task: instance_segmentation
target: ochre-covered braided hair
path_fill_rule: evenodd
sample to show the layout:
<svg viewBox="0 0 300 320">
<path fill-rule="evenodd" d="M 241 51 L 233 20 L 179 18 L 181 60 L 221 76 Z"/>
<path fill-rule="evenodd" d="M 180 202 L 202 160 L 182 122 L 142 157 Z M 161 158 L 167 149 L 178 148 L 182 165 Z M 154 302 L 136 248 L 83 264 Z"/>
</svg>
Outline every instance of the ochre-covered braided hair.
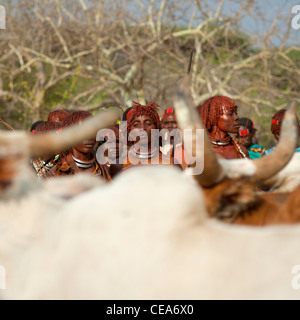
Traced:
<svg viewBox="0 0 300 320">
<path fill-rule="evenodd" d="M 286 111 L 285 109 L 281 109 L 272 116 L 271 131 L 273 135 L 276 134 L 280 134 L 280 130 L 282 121 L 284 117 Z"/>
<path fill-rule="evenodd" d="M 136 118 L 142 115 L 146 115 L 150 117 L 153 121 L 156 128 L 156 129 L 160 129 L 160 121 L 158 113 L 158 109 L 161 107 L 155 102 L 157 101 L 153 101 L 145 105 L 141 105 L 140 103 L 133 101 L 132 100 L 132 104 L 133 108 L 128 112 L 127 117 L 127 124 L 128 132 L 126 133 L 129 133 L 131 125 Z"/>
<path fill-rule="evenodd" d="M 44 122 L 43 122 L 37 126 L 34 133 L 36 134 L 45 133 L 51 131 L 56 131 L 60 129 L 61 128 L 61 124 L 58 122 L 50 121 L 46 121 Z"/>
<path fill-rule="evenodd" d="M 65 118 L 69 116 L 69 112 L 68 112 L 64 110 L 53 110 L 55 111 L 51 111 L 48 115 L 47 121 L 53 121 L 62 123 L 63 122 Z"/>
<path fill-rule="evenodd" d="M 213 126 L 217 126 L 218 122 L 220 116 L 223 115 L 225 110 L 235 109 L 233 108 L 237 107 L 237 105 L 235 101 L 228 97 L 219 95 L 217 96 L 213 96 L 208 99 L 201 105 L 197 107 L 201 117 L 203 123 L 209 132 L 212 130 Z"/>
<path fill-rule="evenodd" d="M 271 129 L 272 134 L 280 134 L 281 125 L 286 111 L 286 109 L 281 109 L 272 116 Z M 300 135 L 300 126 L 298 116 L 295 118 L 297 118 L 298 130 L 298 131 Z"/>
<path fill-rule="evenodd" d="M 68 115 L 69 116 L 65 118 L 62 124 L 62 127 L 67 127 L 73 125 L 82 121 L 89 117 L 92 117 L 92 115 L 90 112 L 86 111 L 76 111 L 72 113 Z"/>
</svg>

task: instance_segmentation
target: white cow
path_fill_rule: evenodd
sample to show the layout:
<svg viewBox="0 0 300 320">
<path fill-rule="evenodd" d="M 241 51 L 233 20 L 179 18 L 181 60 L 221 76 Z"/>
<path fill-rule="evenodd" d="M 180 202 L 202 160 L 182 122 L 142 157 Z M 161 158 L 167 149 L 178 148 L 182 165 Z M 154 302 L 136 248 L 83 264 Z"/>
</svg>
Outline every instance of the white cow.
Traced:
<svg viewBox="0 0 300 320">
<path fill-rule="evenodd" d="M 271 178 L 269 182 L 264 184 L 271 186 L 272 186 L 272 190 L 278 192 L 289 192 L 293 191 L 296 187 L 300 185 L 300 153 L 298 152 L 293 155 L 293 156 L 289 163 L 275 176 Z"/>
<path fill-rule="evenodd" d="M 44 187 L 40 184 L 29 165 L 29 155 L 38 156 L 67 148 L 96 133 L 102 127 L 108 126 L 115 122 L 119 116 L 116 112 L 109 112 L 104 115 L 92 118 L 81 125 L 67 129 L 59 136 L 55 134 L 44 136 L 30 136 L 22 132 L 1 132 L 0 137 L 0 266 L 5 265 L 8 280 L 13 273 L 13 257 L 19 257 L 19 253 L 24 253 L 43 238 L 49 227 L 54 222 L 58 212 L 66 205 L 69 199 L 96 186 L 102 185 L 101 180 L 86 175 L 64 179 L 61 183 L 59 179 L 47 182 Z"/>
<path fill-rule="evenodd" d="M 129 170 L 121 175 L 111 184 L 99 184 L 91 177 L 80 176 L 53 181 L 44 181 L 39 185 L 27 175 L 18 177 L 0 200 L 0 262 L 7 270 L 7 289 L 0 292 L 1 298 L 22 299 L 203 299 L 227 298 L 232 299 L 296 299 L 300 297 L 297 289 L 297 275 L 290 273 L 294 266 L 300 263 L 300 225 L 258 228 L 227 225 L 207 217 L 202 189 L 198 183 L 208 186 L 230 176 L 269 177 L 286 165 L 291 158 L 296 140 L 296 134 L 283 135 L 287 149 L 282 158 L 277 157 L 281 152 L 279 148 L 266 158 L 251 163 L 251 170 L 227 173 L 227 166 L 218 164 L 209 147 L 205 149 L 206 166 L 214 169 L 213 177 L 206 171 L 195 180 L 174 168 L 166 167 L 143 167 Z M 73 192 L 61 192 L 57 189 L 59 184 L 63 190 L 77 189 L 75 198 Z M 35 148 L 37 155 L 42 146 Z"/>
<path fill-rule="evenodd" d="M 142 167 L 126 172 L 119 176 L 113 184 L 97 187 L 73 199 L 53 216 L 52 220 L 39 244 L 23 253 L 19 252 L 14 255 L 6 290 L 2 294 L 3 298 L 20 299 L 299 299 L 300 293 L 297 289 L 297 275 L 292 273 L 293 266 L 300 264 L 300 225 L 258 228 L 229 225 L 208 218 L 204 206 L 203 194 L 195 182 L 174 168 L 166 167 Z"/>
</svg>

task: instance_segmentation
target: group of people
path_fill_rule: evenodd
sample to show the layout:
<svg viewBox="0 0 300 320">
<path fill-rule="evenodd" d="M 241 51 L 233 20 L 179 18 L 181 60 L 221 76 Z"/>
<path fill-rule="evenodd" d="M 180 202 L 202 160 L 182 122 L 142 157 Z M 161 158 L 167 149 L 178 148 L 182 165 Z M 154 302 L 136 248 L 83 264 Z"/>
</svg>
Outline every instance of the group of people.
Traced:
<svg viewBox="0 0 300 320">
<path fill-rule="evenodd" d="M 184 152 L 184 144 L 181 138 L 181 132 L 178 127 L 175 110 L 171 108 L 165 109 L 160 119 L 158 111 L 160 107 L 155 100 L 145 105 L 133 101 L 132 106 L 125 111 L 121 122 L 105 130 L 101 130 L 100 136 L 85 140 L 80 144 L 63 153 L 50 156 L 48 159 L 33 159 L 32 164 L 38 176 L 47 178 L 75 174 L 83 172 L 99 176 L 110 182 L 118 173 L 129 169 L 136 165 L 151 164 L 158 164 L 175 166 L 184 171 L 188 167 L 189 162 Z M 214 151 L 220 156 L 227 159 L 237 159 L 246 158 L 255 159 L 271 152 L 275 147 L 267 150 L 257 142 L 256 129 L 251 119 L 238 117 L 238 107 L 234 100 L 228 97 L 219 95 L 210 98 L 197 107 L 200 116 L 209 136 Z M 68 112 L 63 110 L 51 111 L 46 121 L 35 122 L 31 129 L 32 135 L 54 131 L 58 134 L 67 127 L 78 123 L 93 115 L 89 112 L 85 111 Z M 271 131 L 277 141 L 280 135 L 280 130 L 285 110 L 280 110 L 272 116 Z M 300 147 L 295 151 L 300 152 Z"/>
</svg>

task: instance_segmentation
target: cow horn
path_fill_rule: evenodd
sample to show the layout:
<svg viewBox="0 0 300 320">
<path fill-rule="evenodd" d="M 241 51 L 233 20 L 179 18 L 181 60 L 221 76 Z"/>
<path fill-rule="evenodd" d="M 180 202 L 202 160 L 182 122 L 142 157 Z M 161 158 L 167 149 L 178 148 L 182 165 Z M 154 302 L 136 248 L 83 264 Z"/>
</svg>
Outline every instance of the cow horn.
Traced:
<svg viewBox="0 0 300 320">
<path fill-rule="evenodd" d="M 109 127 L 119 119 L 120 119 L 120 112 L 115 110 L 111 110 L 111 111 L 99 113 L 97 116 L 89 118 L 82 122 L 81 124 L 77 124 L 69 127 L 63 130 L 61 134 L 51 133 L 45 134 L 41 134 L 30 136 L 29 141 L 29 152 L 32 158 L 36 158 L 51 154 L 58 153 L 64 151 L 73 146 L 81 142 L 85 139 L 89 137 L 96 136 L 97 132 L 102 128 Z"/>
<path fill-rule="evenodd" d="M 286 112 L 282 123 L 280 136 L 279 141 L 274 151 L 273 151 L 268 155 L 253 161 L 256 167 L 255 173 L 252 177 L 252 181 L 256 182 L 260 182 L 267 179 L 271 178 L 273 176 L 286 166 L 292 157 L 295 151 L 297 145 L 298 139 L 298 125 L 296 115 L 296 104 L 294 101 Z"/>
<path fill-rule="evenodd" d="M 197 163 L 204 160 L 204 171 L 200 174 L 195 174 L 195 178 L 203 187 L 209 187 L 221 181 L 224 176 L 224 172 L 212 147 L 206 131 L 201 121 L 200 116 L 195 107 L 190 92 L 190 76 L 186 75 L 179 83 L 175 94 L 174 107 L 176 111 L 178 124 L 181 130 L 188 129 L 192 129 L 194 133 L 198 129 L 204 129 L 204 159 L 202 155 L 196 154 L 195 158 Z M 189 155 L 192 155 L 192 151 L 196 149 L 196 135 L 193 133 L 192 148 L 193 150 L 187 150 L 187 146 L 185 144 L 185 151 L 187 151 Z"/>
</svg>

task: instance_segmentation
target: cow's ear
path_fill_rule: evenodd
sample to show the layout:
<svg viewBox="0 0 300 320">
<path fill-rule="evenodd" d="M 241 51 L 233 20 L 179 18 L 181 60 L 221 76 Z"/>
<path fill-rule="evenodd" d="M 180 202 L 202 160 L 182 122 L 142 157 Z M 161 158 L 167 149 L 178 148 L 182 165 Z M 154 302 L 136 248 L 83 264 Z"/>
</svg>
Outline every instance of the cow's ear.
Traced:
<svg viewBox="0 0 300 320">
<path fill-rule="evenodd" d="M 248 180 L 239 178 L 239 179 L 229 179 L 222 182 L 217 186 L 212 189 L 205 189 L 206 197 L 207 209 L 211 217 L 213 217 L 227 221 L 232 222 L 238 217 L 260 205 L 260 198 L 254 185 L 250 182 Z"/>
</svg>

